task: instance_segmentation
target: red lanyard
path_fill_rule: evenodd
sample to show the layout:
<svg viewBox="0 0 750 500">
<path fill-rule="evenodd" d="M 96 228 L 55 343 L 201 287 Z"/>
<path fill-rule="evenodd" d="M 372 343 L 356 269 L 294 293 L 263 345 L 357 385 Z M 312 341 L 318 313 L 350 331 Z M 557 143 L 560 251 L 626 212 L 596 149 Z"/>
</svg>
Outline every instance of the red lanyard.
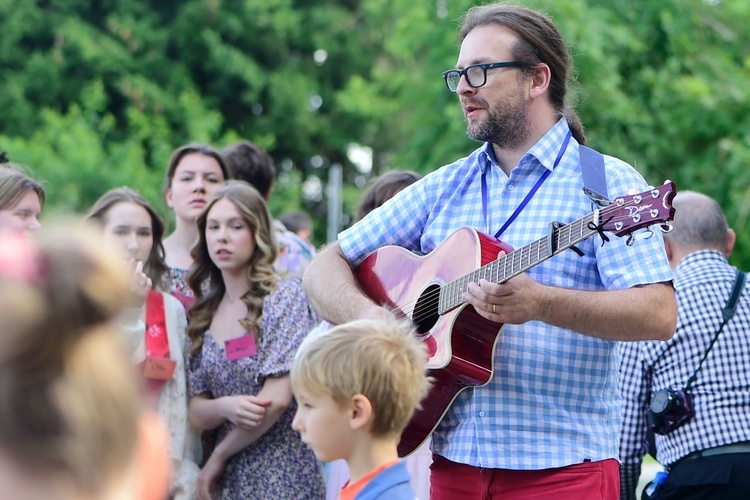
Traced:
<svg viewBox="0 0 750 500">
<path fill-rule="evenodd" d="M 152 290 L 147 297 L 146 306 L 146 329 L 145 336 L 146 358 L 169 358 L 170 356 L 165 316 L 164 297 L 160 292 Z M 166 382 L 166 380 L 145 379 L 146 386 L 149 391 L 158 394 Z"/>
</svg>

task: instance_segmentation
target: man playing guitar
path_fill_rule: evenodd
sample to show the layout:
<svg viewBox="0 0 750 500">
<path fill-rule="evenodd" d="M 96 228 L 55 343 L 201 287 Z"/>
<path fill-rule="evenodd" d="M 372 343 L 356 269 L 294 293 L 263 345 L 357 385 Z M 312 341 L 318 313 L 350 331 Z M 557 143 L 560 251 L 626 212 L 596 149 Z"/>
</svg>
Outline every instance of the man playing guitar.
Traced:
<svg viewBox="0 0 750 500">
<path fill-rule="evenodd" d="M 431 499 L 537 497 L 548 494 L 557 499 L 617 498 L 619 491 L 618 436 L 620 429 L 620 397 L 617 391 L 618 363 L 617 340 L 669 340 L 675 329 L 676 305 L 661 236 L 636 234 L 632 246 L 623 238 L 602 239 L 603 232 L 576 245 L 577 251 L 565 251 L 501 283 L 483 279 L 468 284 L 460 297 L 483 319 L 505 326 L 494 345 L 494 374 L 487 384 L 460 392 L 434 433 Z M 581 123 L 564 102 L 570 54 L 552 20 L 537 12 L 517 5 L 493 4 L 469 9 L 461 28 L 462 42 L 456 68 L 443 74 L 449 90 L 458 94 L 470 137 L 484 143 L 470 155 L 427 175 L 346 231 L 316 257 L 304 276 L 305 289 L 322 318 L 336 324 L 359 318 L 381 318 L 393 313 L 363 293 L 353 272 L 372 252 L 388 244 L 426 256 L 463 225 L 493 236 L 516 248 L 550 233 L 549 222 L 570 223 L 597 208 L 584 194 L 579 151 L 584 139 Z M 628 164 L 609 156 L 603 158 L 609 198 L 647 189 L 646 181 Z M 445 259 L 447 265 L 468 257 L 459 252 Z"/>
</svg>

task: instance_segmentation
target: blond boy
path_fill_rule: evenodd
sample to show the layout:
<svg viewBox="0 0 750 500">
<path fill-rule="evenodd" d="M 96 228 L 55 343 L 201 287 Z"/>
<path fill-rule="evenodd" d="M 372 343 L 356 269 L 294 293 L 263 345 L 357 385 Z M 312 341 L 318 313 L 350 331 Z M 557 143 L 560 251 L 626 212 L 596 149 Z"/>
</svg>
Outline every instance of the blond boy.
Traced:
<svg viewBox="0 0 750 500">
<path fill-rule="evenodd" d="M 350 481 L 341 491 L 341 500 L 364 500 L 380 498 L 413 500 L 415 496 L 409 483 L 409 474 L 403 461 L 398 458 L 397 448 L 402 432 L 418 407 L 429 386 L 425 371 L 426 352 L 404 324 L 392 321 L 358 320 L 309 337 L 302 343 L 291 370 L 292 389 L 299 405 L 292 426 L 321 461 L 346 460 L 350 470 Z"/>
</svg>

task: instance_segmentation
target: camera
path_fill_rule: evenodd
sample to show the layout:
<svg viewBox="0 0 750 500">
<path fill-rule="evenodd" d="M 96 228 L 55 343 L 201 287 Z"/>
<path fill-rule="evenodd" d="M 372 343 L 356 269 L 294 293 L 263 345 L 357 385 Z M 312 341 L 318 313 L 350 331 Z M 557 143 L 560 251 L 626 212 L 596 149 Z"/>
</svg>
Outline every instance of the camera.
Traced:
<svg viewBox="0 0 750 500">
<path fill-rule="evenodd" d="M 680 427 L 690 420 L 695 414 L 692 395 L 685 390 L 663 389 L 654 393 L 650 405 L 648 413 L 648 420 L 650 428 L 657 434 L 662 435 L 666 435 Z"/>
</svg>

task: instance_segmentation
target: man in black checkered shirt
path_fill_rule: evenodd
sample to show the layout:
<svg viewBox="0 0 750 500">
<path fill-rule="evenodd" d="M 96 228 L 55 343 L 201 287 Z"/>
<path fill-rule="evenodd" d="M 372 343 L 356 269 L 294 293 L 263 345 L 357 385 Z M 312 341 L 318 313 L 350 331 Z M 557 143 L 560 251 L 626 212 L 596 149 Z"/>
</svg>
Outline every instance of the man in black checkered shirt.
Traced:
<svg viewBox="0 0 750 500">
<path fill-rule="evenodd" d="M 735 232 L 728 227 L 721 209 L 713 199 L 695 192 L 682 192 L 677 194 L 673 204 L 676 210 L 673 231 L 665 235 L 665 246 L 675 277 L 674 283 L 678 302 L 678 321 L 675 336 L 667 342 L 645 342 L 623 343 L 620 386 L 624 400 L 620 455 L 621 461 L 621 499 L 634 499 L 642 460 L 647 451 L 648 408 L 653 394 L 662 389 L 683 389 L 698 367 L 722 323 L 722 313 L 734 284 L 738 271 L 727 262 L 735 242 Z M 721 331 L 690 388 L 695 408 L 695 416 L 682 426 L 665 435 L 656 435 L 657 460 L 670 469 L 666 481 L 657 487 L 651 498 L 656 499 L 750 498 L 750 291 L 750 286 L 743 289 L 734 315 Z"/>
</svg>

